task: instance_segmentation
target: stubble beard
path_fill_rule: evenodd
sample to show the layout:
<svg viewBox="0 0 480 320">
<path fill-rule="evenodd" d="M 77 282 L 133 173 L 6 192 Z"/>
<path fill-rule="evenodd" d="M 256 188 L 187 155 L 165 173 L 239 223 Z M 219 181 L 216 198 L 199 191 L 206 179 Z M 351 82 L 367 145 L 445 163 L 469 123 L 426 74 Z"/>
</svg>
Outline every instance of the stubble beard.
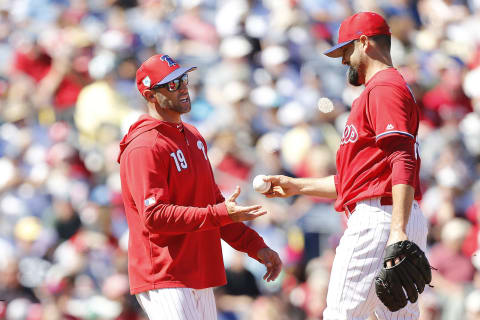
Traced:
<svg viewBox="0 0 480 320">
<path fill-rule="evenodd" d="M 179 102 L 177 103 L 172 100 L 167 100 L 165 105 L 159 107 L 162 108 L 170 110 L 180 114 L 184 114 L 190 112 L 191 110 L 191 103 L 189 100 L 188 104 L 182 104 Z"/>
<path fill-rule="evenodd" d="M 183 105 L 179 103 L 180 104 L 172 105 L 171 109 L 181 114 L 184 114 L 190 112 L 191 108 L 191 103 L 189 100 L 188 104 Z"/>
</svg>

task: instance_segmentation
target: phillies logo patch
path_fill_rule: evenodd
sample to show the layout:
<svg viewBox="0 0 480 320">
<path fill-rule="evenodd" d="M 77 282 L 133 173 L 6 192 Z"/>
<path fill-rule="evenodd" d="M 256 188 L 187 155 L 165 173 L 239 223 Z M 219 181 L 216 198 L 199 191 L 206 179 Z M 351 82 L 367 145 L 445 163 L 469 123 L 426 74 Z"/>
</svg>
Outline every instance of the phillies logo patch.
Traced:
<svg viewBox="0 0 480 320">
<path fill-rule="evenodd" d="M 143 85 L 146 87 L 150 87 L 151 83 L 151 81 L 149 77 L 147 75 L 142 81 Z"/>
<path fill-rule="evenodd" d="M 155 199 L 154 197 L 150 197 L 150 198 L 144 200 L 144 205 L 147 207 L 155 203 Z"/>
<path fill-rule="evenodd" d="M 348 143 L 353 143 L 357 141 L 358 139 L 358 134 L 357 130 L 353 124 L 349 125 L 347 124 L 345 127 L 342 138 L 341 139 L 340 145 L 344 145 Z"/>
<path fill-rule="evenodd" d="M 177 64 L 171 57 L 167 55 L 162 55 L 160 59 L 163 61 L 167 62 L 170 68 L 171 67 L 177 65 Z"/>
</svg>

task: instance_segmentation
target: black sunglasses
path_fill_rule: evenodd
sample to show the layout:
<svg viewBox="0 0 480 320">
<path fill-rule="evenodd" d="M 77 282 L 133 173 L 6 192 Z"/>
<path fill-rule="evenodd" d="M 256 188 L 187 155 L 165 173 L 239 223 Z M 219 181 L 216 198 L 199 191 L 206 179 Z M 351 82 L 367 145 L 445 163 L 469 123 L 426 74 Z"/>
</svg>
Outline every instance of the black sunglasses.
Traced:
<svg viewBox="0 0 480 320">
<path fill-rule="evenodd" d="M 178 90 L 181 86 L 182 82 L 186 87 L 188 84 L 188 74 L 186 73 L 180 77 L 169 82 L 164 84 L 158 85 L 153 86 L 152 89 L 156 89 L 160 88 L 165 87 L 171 92 Z"/>
</svg>

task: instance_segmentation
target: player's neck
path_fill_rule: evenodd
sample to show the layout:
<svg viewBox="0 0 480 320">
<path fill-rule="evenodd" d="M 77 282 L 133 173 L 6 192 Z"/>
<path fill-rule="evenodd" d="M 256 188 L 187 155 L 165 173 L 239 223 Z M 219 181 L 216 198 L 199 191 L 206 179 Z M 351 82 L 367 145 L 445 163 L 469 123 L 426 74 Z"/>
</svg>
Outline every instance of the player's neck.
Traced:
<svg viewBox="0 0 480 320">
<path fill-rule="evenodd" d="M 379 72 L 387 69 L 393 67 L 393 65 L 390 57 L 385 57 L 385 59 L 377 60 L 371 60 L 368 67 L 367 68 L 365 74 L 365 83 L 367 83 L 375 74 Z"/>
<path fill-rule="evenodd" d="M 177 112 L 175 112 L 171 110 L 166 109 L 156 110 L 153 108 L 149 108 L 149 115 L 154 118 L 159 120 L 168 122 L 173 123 L 180 123 L 182 122 L 181 118 L 181 114 Z"/>
</svg>

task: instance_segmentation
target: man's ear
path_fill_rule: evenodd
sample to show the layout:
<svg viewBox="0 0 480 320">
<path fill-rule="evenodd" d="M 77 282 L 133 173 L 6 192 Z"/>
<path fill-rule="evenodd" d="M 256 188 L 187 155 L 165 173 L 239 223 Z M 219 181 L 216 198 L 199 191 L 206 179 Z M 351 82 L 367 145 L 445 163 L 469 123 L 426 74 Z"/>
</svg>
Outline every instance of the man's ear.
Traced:
<svg viewBox="0 0 480 320">
<path fill-rule="evenodd" d="M 150 102 L 155 103 L 156 101 L 155 92 L 154 90 L 146 89 L 144 92 L 144 96 L 147 101 Z"/>
<path fill-rule="evenodd" d="M 359 41 L 361 45 L 361 47 L 365 50 L 367 50 L 370 45 L 369 40 L 369 38 L 367 36 L 363 35 L 359 38 Z"/>
</svg>

